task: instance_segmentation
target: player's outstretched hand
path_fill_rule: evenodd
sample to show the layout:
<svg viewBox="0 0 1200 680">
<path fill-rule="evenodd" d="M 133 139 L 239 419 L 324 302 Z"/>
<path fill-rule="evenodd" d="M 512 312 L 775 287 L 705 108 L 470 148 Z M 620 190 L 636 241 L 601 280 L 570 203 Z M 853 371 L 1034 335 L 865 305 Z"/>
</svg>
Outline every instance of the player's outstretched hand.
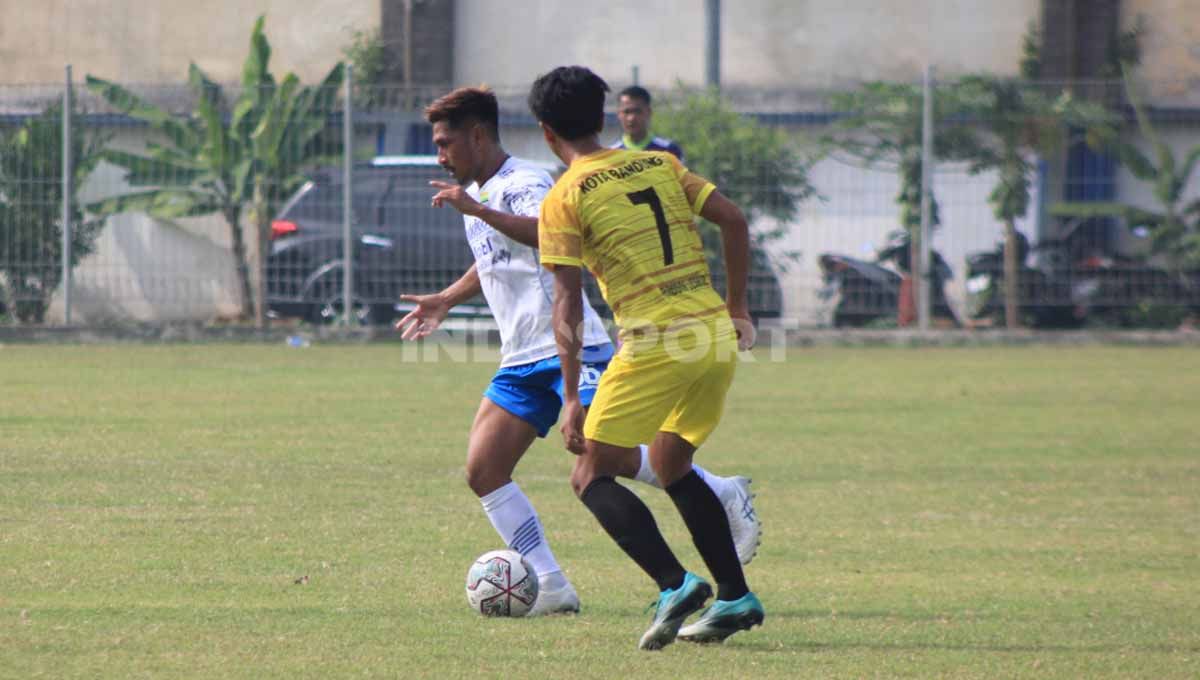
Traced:
<svg viewBox="0 0 1200 680">
<path fill-rule="evenodd" d="M 567 400 L 564 406 L 562 417 L 562 424 L 560 428 L 566 448 L 571 452 L 577 455 L 584 454 L 584 443 L 583 428 L 586 412 L 579 399 Z"/>
<path fill-rule="evenodd" d="M 434 207 L 441 207 L 447 203 L 465 215 L 474 215 L 481 211 L 483 206 L 470 196 L 462 186 L 444 181 L 432 180 L 428 183 L 439 190 L 432 198 L 431 202 Z"/>
<path fill-rule="evenodd" d="M 401 332 L 402 340 L 416 340 L 427 336 L 436 330 L 449 311 L 449 306 L 439 293 L 429 295 L 401 295 L 400 300 L 415 303 L 417 307 L 396 322 L 394 327 Z"/>
</svg>

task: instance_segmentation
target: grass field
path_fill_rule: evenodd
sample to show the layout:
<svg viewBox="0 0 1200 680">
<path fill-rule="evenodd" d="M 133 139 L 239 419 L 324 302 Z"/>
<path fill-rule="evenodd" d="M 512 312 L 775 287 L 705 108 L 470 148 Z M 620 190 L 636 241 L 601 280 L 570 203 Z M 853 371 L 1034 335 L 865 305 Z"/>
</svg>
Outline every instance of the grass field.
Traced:
<svg viewBox="0 0 1200 680">
<path fill-rule="evenodd" d="M 530 677 L 534 678 L 1055 677 L 1198 677 L 1200 661 L 1200 352 L 1163 348 L 791 349 L 785 362 L 750 362 L 741 367 L 725 420 L 698 460 L 714 471 L 752 475 L 765 528 L 763 548 L 746 574 L 767 608 L 766 625 L 715 648 L 678 643 L 657 654 L 636 650 L 655 592 L 574 498 L 566 481 L 571 462 L 555 435 L 534 446 L 517 477 L 538 508 L 554 548 L 585 602 L 580 617 L 548 620 L 486 620 L 468 611 L 462 589 L 466 569 L 477 554 L 501 545 L 461 478 L 465 433 L 493 364 L 480 362 L 404 362 L 397 346 L 217 346 L 0 346 L 0 678 Z M 661 492 L 640 488 L 685 564 L 705 574 L 677 515 Z"/>
</svg>

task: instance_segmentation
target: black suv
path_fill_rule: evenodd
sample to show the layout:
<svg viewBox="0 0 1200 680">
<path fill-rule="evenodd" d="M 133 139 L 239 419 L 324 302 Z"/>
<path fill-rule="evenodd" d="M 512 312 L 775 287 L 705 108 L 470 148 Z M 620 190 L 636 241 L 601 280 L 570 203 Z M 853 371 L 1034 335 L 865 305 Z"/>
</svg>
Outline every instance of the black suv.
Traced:
<svg viewBox="0 0 1200 680">
<path fill-rule="evenodd" d="M 429 201 L 435 192 L 428 182 L 434 179 L 452 181 L 433 156 L 390 156 L 353 168 L 352 231 L 354 258 L 353 312 L 360 323 L 388 323 L 395 317 L 400 294 L 437 292 L 457 280 L 474 262 L 464 234 L 461 214 L 452 208 L 434 208 Z M 267 303 L 272 316 L 300 317 L 315 323 L 328 323 L 342 316 L 344 263 L 342 245 L 343 181 L 340 167 L 317 170 L 284 206 L 272 224 L 272 239 L 267 262 Z M 781 298 L 779 283 L 763 252 L 753 251 L 749 287 L 750 312 L 757 318 L 780 316 Z M 588 297 L 603 316 L 608 311 L 593 281 L 587 276 Z M 481 297 L 468 303 L 466 310 L 487 310 Z M 721 288 L 720 273 L 713 280 Z"/>
<path fill-rule="evenodd" d="M 474 262 L 463 232 L 462 216 L 451 208 L 432 208 L 430 179 L 447 180 L 448 176 L 432 156 L 382 157 L 353 169 L 352 226 L 355 315 L 361 323 L 385 323 L 392 319 L 399 294 L 438 291 L 459 278 Z M 332 321 L 342 314 L 344 268 L 342 227 L 343 213 L 343 176 L 340 167 L 317 170 L 284 206 L 272 224 L 272 238 L 267 265 L 267 301 L 273 316 L 297 316 L 319 324 Z"/>
</svg>

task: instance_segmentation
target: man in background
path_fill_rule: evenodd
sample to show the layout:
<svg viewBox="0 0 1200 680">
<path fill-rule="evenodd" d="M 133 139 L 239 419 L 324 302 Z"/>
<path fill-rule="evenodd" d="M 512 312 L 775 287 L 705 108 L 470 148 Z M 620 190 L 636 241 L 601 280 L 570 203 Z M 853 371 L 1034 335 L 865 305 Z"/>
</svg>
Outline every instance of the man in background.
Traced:
<svg viewBox="0 0 1200 680">
<path fill-rule="evenodd" d="M 670 153 L 679 159 L 681 163 L 685 163 L 684 153 L 680 146 L 670 139 L 653 135 L 650 128 L 652 113 L 650 93 L 644 88 L 634 85 L 623 89 L 619 94 L 617 115 L 624 134 L 610 148 L 644 151 L 662 151 Z"/>
</svg>

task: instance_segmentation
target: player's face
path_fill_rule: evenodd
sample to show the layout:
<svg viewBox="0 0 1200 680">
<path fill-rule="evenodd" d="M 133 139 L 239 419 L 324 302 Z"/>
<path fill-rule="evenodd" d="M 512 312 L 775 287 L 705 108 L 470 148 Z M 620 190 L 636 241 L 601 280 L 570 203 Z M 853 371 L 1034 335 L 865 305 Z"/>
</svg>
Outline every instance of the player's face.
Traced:
<svg viewBox="0 0 1200 680">
<path fill-rule="evenodd" d="M 644 102 L 639 99 L 626 96 L 622 96 L 619 101 L 618 112 L 618 118 L 624 132 L 637 142 L 644 139 L 647 134 L 650 117 L 650 107 Z"/>
<path fill-rule="evenodd" d="M 432 140 L 436 148 L 439 165 L 449 172 L 460 185 L 466 185 L 472 182 L 476 173 L 478 155 L 476 151 L 473 131 L 479 126 L 465 123 L 460 129 L 454 129 L 445 121 L 439 121 L 433 125 L 433 135 Z"/>
</svg>

